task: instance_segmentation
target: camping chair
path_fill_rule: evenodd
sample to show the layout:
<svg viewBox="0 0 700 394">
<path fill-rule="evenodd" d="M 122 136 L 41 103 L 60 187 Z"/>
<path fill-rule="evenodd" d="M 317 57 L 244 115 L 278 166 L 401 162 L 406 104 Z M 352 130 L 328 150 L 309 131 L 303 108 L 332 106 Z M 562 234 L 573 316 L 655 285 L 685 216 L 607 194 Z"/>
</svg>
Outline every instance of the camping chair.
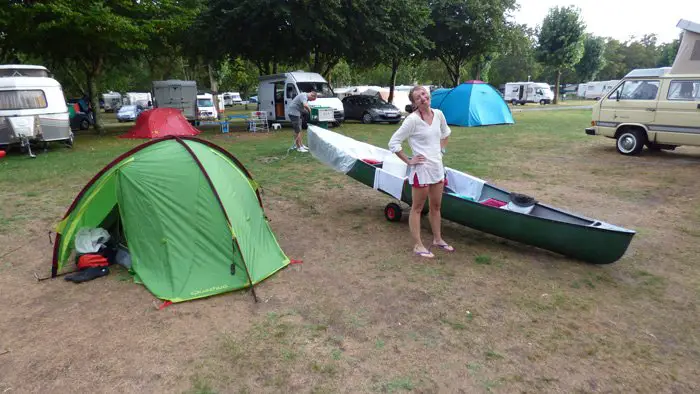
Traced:
<svg viewBox="0 0 700 394">
<path fill-rule="evenodd" d="M 267 117 L 267 113 L 264 111 L 252 111 L 249 120 L 249 130 L 253 132 L 262 131 L 269 132 L 269 126 Z"/>
</svg>

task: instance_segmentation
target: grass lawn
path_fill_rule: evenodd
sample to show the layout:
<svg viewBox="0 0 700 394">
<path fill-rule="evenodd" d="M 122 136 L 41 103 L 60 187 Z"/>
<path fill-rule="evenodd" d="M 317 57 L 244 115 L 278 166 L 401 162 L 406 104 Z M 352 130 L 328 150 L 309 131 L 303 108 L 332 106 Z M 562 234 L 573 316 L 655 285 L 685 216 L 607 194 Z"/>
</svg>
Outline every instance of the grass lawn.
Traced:
<svg viewBox="0 0 700 394">
<path fill-rule="evenodd" d="M 157 309 L 159 302 L 117 266 L 108 276 L 78 286 L 60 279 L 37 282 L 32 275 L 50 273 L 51 246 L 48 235 L 87 180 L 117 156 L 144 141 L 116 138 L 133 125 L 108 122 L 107 136 L 79 133 L 73 150 L 56 145 L 33 160 L 14 151 L 0 162 L 0 392 L 178 392 L 182 393 L 307 392 L 691 392 L 700 387 L 700 320 L 697 307 L 700 296 L 700 229 L 699 148 L 682 147 L 674 151 L 627 157 L 617 154 L 612 140 L 584 135 L 583 129 L 590 123 L 590 110 L 516 112 L 516 125 L 478 128 L 453 128 L 445 164 L 552 205 L 638 231 L 623 259 L 611 265 L 593 266 L 446 222 L 442 232 L 457 251 L 426 262 L 412 257 L 407 222 L 389 223 L 382 216 L 387 197 L 325 167 L 308 154 L 285 151 L 293 139 L 290 127 L 268 134 L 237 131 L 222 135 L 216 127 L 203 127 L 202 137 L 227 149 L 243 162 L 262 186 L 265 209 L 281 246 L 289 256 L 305 262 L 285 269 L 255 287 L 261 302 L 255 304 L 247 290 Z M 384 148 L 396 126 L 347 123 L 333 130 Z M 424 241 L 430 241 L 430 229 L 424 219 Z"/>
</svg>

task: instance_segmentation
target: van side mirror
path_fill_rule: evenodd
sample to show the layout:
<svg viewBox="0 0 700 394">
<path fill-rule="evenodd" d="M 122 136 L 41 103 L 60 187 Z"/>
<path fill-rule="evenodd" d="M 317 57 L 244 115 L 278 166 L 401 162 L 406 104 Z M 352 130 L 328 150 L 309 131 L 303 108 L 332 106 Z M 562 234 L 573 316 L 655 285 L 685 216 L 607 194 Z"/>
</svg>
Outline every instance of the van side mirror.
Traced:
<svg viewBox="0 0 700 394">
<path fill-rule="evenodd" d="M 620 90 L 617 90 L 616 93 L 616 101 L 620 101 L 621 94 Z"/>
<path fill-rule="evenodd" d="M 413 106 L 411 104 L 407 104 L 405 107 L 405 111 L 409 113 L 412 113 L 413 111 Z"/>
</svg>

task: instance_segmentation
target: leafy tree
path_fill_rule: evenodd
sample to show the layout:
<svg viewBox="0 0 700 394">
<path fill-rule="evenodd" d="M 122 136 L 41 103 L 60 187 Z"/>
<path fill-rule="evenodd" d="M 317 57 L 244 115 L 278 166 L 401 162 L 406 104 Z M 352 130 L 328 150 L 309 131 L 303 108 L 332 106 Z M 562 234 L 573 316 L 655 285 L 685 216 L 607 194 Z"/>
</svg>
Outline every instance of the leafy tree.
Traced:
<svg viewBox="0 0 700 394">
<path fill-rule="evenodd" d="M 539 36 L 537 52 L 537 57 L 540 62 L 556 71 L 556 83 L 554 103 L 558 103 L 562 70 L 572 67 L 579 62 L 583 54 L 584 46 L 584 35 L 585 25 L 581 19 L 579 9 L 572 7 L 555 7 L 550 9 L 543 22 Z"/>
<path fill-rule="evenodd" d="M 85 74 L 87 92 L 82 92 L 90 98 L 95 117 L 95 128 L 100 133 L 105 132 L 97 109 L 99 108 L 98 81 L 109 64 L 117 64 L 133 58 L 147 51 L 149 40 L 152 35 L 167 35 L 171 31 L 181 28 L 182 20 L 186 21 L 192 1 L 184 0 L 162 0 L 150 2 L 137 2 L 129 0 L 116 0 L 95 2 L 91 0 L 54 0 L 47 2 L 26 0 L 17 2 L 11 6 L 12 20 L 11 37 L 23 51 L 41 56 L 50 64 L 65 64 L 76 68 L 65 71 Z"/>
<path fill-rule="evenodd" d="M 542 71 L 541 66 L 537 61 L 535 57 L 535 47 L 537 38 L 535 30 L 530 28 L 525 25 L 517 25 L 509 29 L 506 36 L 506 42 L 503 53 L 498 56 L 493 62 L 490 74 L 490 82 L 497 87 L 508 82 L 526 81 L 529 76 L 533 80 L 537 80 Z"/>
<path fill-rule="evenodd" d="M 605 41 L 600 37 L 595 37 L 591 35 L 587 35 L 584 42 L 584 52 L 580 61 L 576 64 L 575 69 L 579 78 L 579 82 L 587 82 L 595 79 L 598 73 L 605 66 L 605 59 L 604 55 L 605 49 Z"/>
<path fill-rule="evenodd" d="M 598 74 L 598 78 L 601 80 L 612 80 L 621 78 L 627 71 L 624 61 L 625 56 L 623 51 L 624 47 L 624 44 L 615 39 L 608 38 L 606 42 L 606 47 L 604 53 L 604 58 L 605 64 Z"/>
<path fill-rule="evenodd" d="M 672 66 L 678 52 L 680 45 L 680 38 L 676 39 L 669 43 L 665 43 L 659 46 L 658 51 L 659 56 L 657 62 L 657 67 L 667 67 Z"/>
<path fill-rule="evenodd" d="M 367 67 L 385 64 L 389 66 L 390 76 L 382 81 L 381 86 L 388 82 L 390 91 L 388 99 L 392 103 L 400 64 L 415 63 L 424 51 L 430 48 L 431 44 L 424 34 L 424 30 L 429 24 L 430 9 L 423 0 L 386 0 L 381 2 L 368 1 L 362 2 L 353 2 L 352 12 L 348 14 L 349 24 L 355 28 L 357 32 L 354 38 L 355 43 L 350 52 L 350 56 L 356 65 Z"/>
<path fill-rule="evenodd" d="M 640 39 L 627 41 L 622 49 L 622 52 L 624 56 L 624 66 L 625 72 L 638 68 L 651 68 L 656 66 L 659 53 L 656 43 L 657 43 L 657 37 L 653 34 L 645 35 Z"/>
<path fill-rule="evenodd" d="M 515 0 L 435 0 L 430 2 L 432 24 L 427 27 L 426 36 L 434 42 L 433 56 L 443 62 L 451 78 L 451 82 L 455 86 L 459 84 L 463 67 L 471 60 L 487 56 L 498 50 L 503 42 L 504 33 L 507 29 L 506 18 L 509 12 L 515 9 Z"/>
</svg>

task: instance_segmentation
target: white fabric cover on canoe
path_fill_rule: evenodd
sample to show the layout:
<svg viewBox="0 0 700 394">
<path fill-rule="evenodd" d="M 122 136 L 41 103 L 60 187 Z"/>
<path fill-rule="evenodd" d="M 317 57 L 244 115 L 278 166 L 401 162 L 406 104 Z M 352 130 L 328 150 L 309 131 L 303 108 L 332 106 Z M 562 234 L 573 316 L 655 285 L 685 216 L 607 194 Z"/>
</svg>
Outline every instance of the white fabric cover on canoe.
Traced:
<svg viewBox="0 0 700 394">
<path fill-rule="evenodd" d="M 446 171 L 448 186 L 458 194 L 462 196 L 470 197 L 476 201 L 480 198 L 485 181 L 467 174 L 446 167 Z"/>
<path fill-rule="evenodd" d="M 374 189 L 384 191 L 388 193 L 394 197 L 400 200 L 401 198 L 404 182 L 407 177 L 399 177 L 391 173 L 385 171 L 381 169 L 375 170 Z"/>
<path fill-rule="evenodd" d="M 352 168 L 356 160 L 369 159 L 383 161 L 395 159 L 395 155 L 388 150 L 379 148 L 374 146 L 319 127 L 314 125 L 308 125 L 308 146 L 311 153 L 315 157 L 320 161 L 341 172 L 346 173 Z"/>
</svg>

